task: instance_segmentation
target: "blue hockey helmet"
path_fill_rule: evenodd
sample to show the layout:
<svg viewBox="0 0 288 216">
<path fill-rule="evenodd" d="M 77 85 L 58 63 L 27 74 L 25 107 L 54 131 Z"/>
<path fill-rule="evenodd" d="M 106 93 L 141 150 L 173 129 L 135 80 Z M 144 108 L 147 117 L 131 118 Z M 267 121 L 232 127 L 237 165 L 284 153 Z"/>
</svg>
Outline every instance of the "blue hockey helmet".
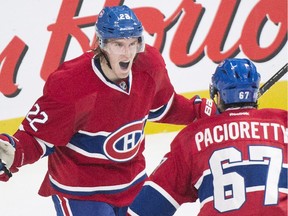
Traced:
<svg viewBox="0 0 288 216">
<path fill-rule="evenodd" d="M 258 98 L 259 85 L 261 77 L 257 70 L 255 66 L 250 60 L 246 59 L 234 58 L 230 58 L 232 59 L 227 59 L 220 63 L 212 77 L 212 82 L 210 86 L 210 96 L 213 100 L 216 93 L 219 92 L 221 98 L 225 104 L 243 103 L 250 102 L 256 102 Z"/>
<path fill-rule="evenodd" d="M 125 5 L 121 5 L 123 6 L 119 6 L 107 7 L 103 8 L 99 14 L 98 19 L 95 25 L 96 30 L 96 34 L 99 39 L 99 44 L 102 49 L 105 45 L 108 39 L 134 38 L 138 38 L 139 46 L 138 52 L 143 52 L 145 47 L 144 42 L 143 32 L 143 28 L 142 24 L 139 20 L 135 14 L 130 8 Z"/>
</svg>

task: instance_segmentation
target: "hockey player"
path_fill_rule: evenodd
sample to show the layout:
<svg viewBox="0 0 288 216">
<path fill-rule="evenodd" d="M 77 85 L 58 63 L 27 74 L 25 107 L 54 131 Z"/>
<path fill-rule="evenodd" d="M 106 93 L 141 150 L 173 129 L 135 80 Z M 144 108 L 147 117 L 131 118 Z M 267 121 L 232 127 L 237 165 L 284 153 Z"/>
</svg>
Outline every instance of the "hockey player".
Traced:
<svg viewBox="0 0 288 216">
<path fill-rule="evenodd" d="M 44 87 L 43 94 L 35 103 L 26 116 L 18 130 L 13 136 L 2 134 L 0 138 L 0 155 L 2 171 L 0 177 L 1 181 L 7 181 L 11 175 L 24 165 L 33 163 L 48 155 L 48 171 L 38 193 L 43 196 L 52 196 L 57 215 L 89 216 L 96 215 L 125 215 L 128 206 L 136 196 L 147 176 L 145 170 L 145 160 L 143 155 L 144 145 L 144 127 L 147 120 L 175 124 L 187 124 L 197 119 L 214 113 L 216 105 L 210 114 L 205 107 L 208 100 L 196 96 L 190 100 L 176 93 L 169 79 L 163 58 L 156 49 L 144 43 L 142 24 L 128 6 L 105 7 L 100 13 L 96 25 L 96 33 L 99 45 L 96 49 L 64 63 L 53 73 L 49 77 Z"/>
<path fill-rule="evenodd" d="M 216 215 L 243 216 L 248 215 L 287 216 L 287 195 L 288 191 L 287 184 L 287 146 L 288 142 L 287 131 L 287 110 L 273 109 L 257 109 L 257 95 L 259 87 L 260 76 L 252 62 L 247 59 L 234 59 L 226 60 L 219 64 L 213 76 L 210 91 L 211 98 L 216 98 L 216 103 L 221 114 L 213 116 L 207 120 L 200 120 L 189 125 L 178 134 L 172 142 L 170 152 L 166 154 L 160 164 L 145 183 L 141 191 L 128 210 L 129 215 L 148 216 L 171 216 L 182 203 L 194 202 L 199 198 L 200 206 L 200 215 Z"/>
</svg>

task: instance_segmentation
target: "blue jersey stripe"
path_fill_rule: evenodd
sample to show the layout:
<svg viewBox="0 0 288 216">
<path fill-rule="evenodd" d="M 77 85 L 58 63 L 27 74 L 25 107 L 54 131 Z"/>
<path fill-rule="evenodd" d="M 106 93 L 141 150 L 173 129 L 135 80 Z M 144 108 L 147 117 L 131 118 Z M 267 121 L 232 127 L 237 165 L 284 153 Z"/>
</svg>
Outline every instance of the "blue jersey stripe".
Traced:
<svg viewBox="0 0 288 216">
<path fill-rule="evenodd" d="M 234 172 L 235 172 L 242 176 L 245 180 L 245 187 L 265 186 L 266 182 L 266 178 L 268 171 L 268 166 L 270 165 L 262 164 L 256 164 L 252 165 L 246 165 L 236 166 L 230 167 L 223 169 L 223 174 Z M 213 196 L 213 177 L 211 173 L 208 175 L 204 176 L 203 181 L 201 185 L 198 190 L 198 193 L 200 202 L 201 202 L 209 197 Z M 287 189 L 288 188 L 287 183 L 287 168 L 282 167 L 279 180 L 278 187 L 281 188 Z M 228 186 L 223 189 L 226 191 L 231 190 L 231 187 Z"/>
<path fill-rule="evenodd" d="M 127 190 L 137 184 L 138 184 L 143 181 L 147 178 L 147 175 L 144 171 L 143 173 L 145 174 L 138 178 L 124 186 L 122 185 L 116 186 L 118 185 L 112 186 L 106 186 L 100 187 L 102 186 L 92 187 L 74 187 L 64 186 L 56 183 L 50 179 L 50 182 L 53 188 L 58 191 L 62 193 L 67 194 L 78 196 L 86 196 L 98 194 L 112 194 L 119 193 L 123 191 Z"/>
<path fill-rule="evenodd" d="M 140 194 L 136 198 L 133 202 L 131 206 L 129 207 L 132 211 L 137 213 L 137 215 L 146 215 L 153 216 L 168 215 L 172 215 L 174 214 L 176 210 L 175 206 L 174 206 L 158 191 L 149 185 L 145 185 L 142 189 Z M 145 200 L 145 208 L 142 208 L 143 204 L 142 205 L 142 200 Z M 157 208 L 155 208 L 155 205 L 157 205 Z"/>
</svg>

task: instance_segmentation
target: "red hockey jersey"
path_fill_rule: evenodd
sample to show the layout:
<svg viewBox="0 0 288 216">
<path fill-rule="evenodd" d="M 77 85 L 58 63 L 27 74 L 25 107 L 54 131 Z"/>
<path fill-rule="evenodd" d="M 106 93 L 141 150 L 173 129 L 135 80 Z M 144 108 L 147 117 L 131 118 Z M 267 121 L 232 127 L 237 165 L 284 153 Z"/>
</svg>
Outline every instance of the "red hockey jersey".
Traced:
<svg viewBox="0 0 288 216">
<path fill-rule="evenodd" d="M 182 96 L 176 94 L 171 84 L 161 54 L 154 48 L 148 45 L 144 53 L 140 53 L 134 63 L 128 79 L 128 90 L 124 91 L 117 85 L 111 82 L 99 71 L 95 65 L 92 52 L 88 52 L 72 60 L 65 62 L 53 73 L 49 77 L 44 87 L 43 95 L 35 103 L 22 123 L 19 129 L 14 135 L 19 141 L 16 151 L 16 157 L 13 167 L 19 167 L 36 161 L 48 154 L 48 172 L 39 191 L 40 195 L 47 196 L 54 194 L 59 194 L 69 198 L 87 200 L 96 200 L 110 203 L 117 206 L 128 205 L 139 190 L 146 175 L 144 158 L 142 154 L 144 147 L 144 127 L 147 120 L 178 124 L 187 124 L 195 119 L 192 102 Z"/>
<path fill-rule="evenodd" d="M 204 120 L 200 120 L 188 126 L 179 133 L 172 142 L 171 150 L 163 159 L 161 164 L 154 172 L 145 184 L 139 195 L 132 204 L 128 211 L 130 215 L 153 216 L 166 215 L 172 215 L 181 204 L 188 202 L 193 202 L 199 199 L 201 207 L 199 215 L 242 215 L 273 215 L 282 216 L 287 215 L 288 192 L 287 181 L 287 150 L 288 140 L 287 111 L 274 109 L 239 109 L 227 111 L 220 115 Z"/>
</svg>

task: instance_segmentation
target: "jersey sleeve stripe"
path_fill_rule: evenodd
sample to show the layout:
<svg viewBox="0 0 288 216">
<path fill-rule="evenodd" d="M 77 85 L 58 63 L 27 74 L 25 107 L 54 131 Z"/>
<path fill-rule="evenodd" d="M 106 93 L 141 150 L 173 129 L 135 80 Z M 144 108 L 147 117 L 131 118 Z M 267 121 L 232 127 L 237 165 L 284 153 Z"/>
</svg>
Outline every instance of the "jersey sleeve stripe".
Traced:
<svg viewBox="0 0 288 216">
<path fill-rule="evenodd" d="M 169 110 L 172 104 L 174 97 L 174 93 L 169 100 L 168 103 L 158 108 L 151 110 L 150 110 L 148 118 L 149 121 L 158 121 L 162 119 L 166 114 Z"/>
</svg>

